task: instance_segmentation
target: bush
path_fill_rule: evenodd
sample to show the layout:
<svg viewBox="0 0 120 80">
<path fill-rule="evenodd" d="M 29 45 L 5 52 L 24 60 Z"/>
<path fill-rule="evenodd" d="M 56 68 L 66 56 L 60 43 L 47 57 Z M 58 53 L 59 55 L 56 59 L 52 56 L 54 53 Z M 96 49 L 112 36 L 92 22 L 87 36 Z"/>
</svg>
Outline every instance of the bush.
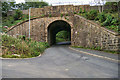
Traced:
<svg viewBox="0 0 120 80">
<path fill-rule="evenodd" d="M 69 16 L 67 13 L 65 16 Z"/>
<path fill-rule="evenodd" d="M 81 7 L 79 13 L 82 13 L 82 9 Z"/>
<path fill-rule="evenodd" d="M 111 24 L 113 17 L 109 14 L 108 13 L 107 18 L 102 24 L 102 26 L 110 26 L 112 23 Z"/>
<path fill-rule="evenodd" d="M 91 10 L 90 12 L 86 13 L 85 12 L 85 16 L 87 19 L 94 20 L 96 18 L 98 13 L 97 10 Z"/>
<path fill-rule="evenodd" d="M 74 12 L 74 14 L 77 14 L 77 12 Z"/>
<path fill-rule="evenodd" d="M 49 17 L 52 17 L 52 14 L 49 14 Z"/>
<path fill-rule="evenodd" d="M 14 23 L 14 19 L 12 15 L 9 19 L 10 23 L 13 24 Z"/>
<path fill-rule="evenodd" d="M 113 19 L 111 23 L 113 25 L 119 25 L 119 23 L 118 19 Z"/>
<path fill-rule="evenodd" d="M 20 36 L 19 39 L 6 35 L 3 35 L 2 38 L 2 46 L 5 48 L 2 48 L 3 53 L 2 57 L 5 57 L 14 58 L 12 57 L 16 58 L 16 56 L 13 55 L 15 54 L 20 55 L 21 58 L 31 57 L 35 57 L 41 54 L 45 49 L 49 47 L 48 43 L 44 42 L 39 42 L 33 41 L 30 39 L 25 39 L 24 41 L 23 37 L 25 36 Z M 19 57 L 17 55 L 18 59 Z"/>
<path fill-rule="evenodd" d="M 4 26 L 10 26 L 10 24 L 11 24 L 9 20 L 7 20 L 4 24 Z"/>
<path fill-rule="evenodd" d="M 83 13 L 86 13 L 86 9 L 85 8 Z"/>
<path fill-rule="evenodd" d="M 24 35 L 19 35 L 18 39 L 25 40 L 26 40 L 26 36 Z"/>
<path fill-rule="evenodd" d="M 97 20 L 101 23 L 105 21 L 106 19 L 105 13 L 99 13 L 96 19 L 94 20 Z"/>
<path fill-rule="evenodd" d="M 61 14 L 61 17 L 63 17 L 63 14 Z"/>
<path fill-rule="evenodd" d="M 114 31 L 119 32 L 119 28 L 118 30 L 119 26 L 112 25 L 110 26 L 105 26 L 105 27 Z"/>
<path fill-rule="evenodd" d="M 22 15 L 23 15 L 21 10 L 18 9 L 16 10 L 15 11 L 14 19 L 16 20 L 18 20 L 22 19 Z"/>
</svg>

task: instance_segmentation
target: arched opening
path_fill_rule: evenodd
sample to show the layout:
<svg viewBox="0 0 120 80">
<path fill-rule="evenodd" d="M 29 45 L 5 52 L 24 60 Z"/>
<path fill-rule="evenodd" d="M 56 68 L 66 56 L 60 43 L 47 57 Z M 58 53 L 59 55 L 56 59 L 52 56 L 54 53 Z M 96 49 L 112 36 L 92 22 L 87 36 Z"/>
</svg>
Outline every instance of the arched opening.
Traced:
<svg viewBox="0 0 120 80">
<path fill-rule="evenodd" d="M 71 28 L 70 24 L 65 21 L 61 20 L 58 20 L 53 22 L 48 26 L 48 35 L 47 33 L 48 37 L 48 42 L 51 46 L 52 45 L 56 44 L 56 34 L 61 31 L 67 31 L 69 33 L 69 37 L 71 41 Z"/>
<path fill-rule="evenodd" d="M 64 44 L 62 43 L 70 44 L 71 39 L 71 35 L 70 37 L 71 33 L 69 31 L 61 30 L 63 31 L 59 31 L 56 35 L 56 44 Z"/>
</svg>

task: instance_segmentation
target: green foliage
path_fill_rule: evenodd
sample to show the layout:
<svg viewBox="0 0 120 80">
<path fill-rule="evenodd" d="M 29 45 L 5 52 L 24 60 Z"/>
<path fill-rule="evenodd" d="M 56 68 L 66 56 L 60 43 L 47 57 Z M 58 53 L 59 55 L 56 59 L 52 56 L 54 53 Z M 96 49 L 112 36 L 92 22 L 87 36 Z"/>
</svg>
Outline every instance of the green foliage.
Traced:
<svg viewBox="0 0 120 80">
<path fill-rule="evenodd" d="M 61 17 L 63 17 L 63 14 L 61 14 Z"/>
<path fill-rule="evenodd" d="M 17 24 L 18 23 L 22 21 L 24 21 L 30 18 L 28 17 L 30 16 L 23 14 L 22 14 L 20 10 L 18 10 L 15 12 L 17 13 L 12 16 L 3 17 L 2 20 L 2 27 L 6 26 L 10 27 Z M 3 31 L 6 31 L 5 27 L 4 29 L 3 27 Z M 16 21 L 16 19 L 17 19 L 17 20 Z M 18 21 L 18 19 L 19 19 L 19 20 Z"/>
<path fill-rule="evenodd" d="M 39 1 L 41 2 L 37 1 L 39 2 L 25 2 L 25 6 L 26 4 L 28 9 L 30 7 L 35 8 L 41 8 L 45 6 L 48 6 L 48 3 L 47 2 Z"/>
<path fill-rule="evenodd" d="M 70 33 L 67 31 L 61 31 L 57 33 L 56 36 L 56 42 L 69 41 L 70 39 Z"/>
<path fill-rule="evenodd" d="M 35 57 L 41 54 L 45 49 L 49 47 L 48 43 L 44 42 L 40 42 L 32 41 L 32 40 L 27 38 L 24 36 L 19 36 L 19 38 L 18 39 L 7 35 L 3 35 L 2 38 L 2 47 L 3 45 L 2 49 L 3 53 L 2 57 L 17 58 L 15 57 L 20 58 Z M 16 56 L 15 54 L 19 55 L 21 56 Z"/>
<path fill-rule="evenodd" d="M 77 14 L 75 11 L 74 14 Z"/>
<path fill-rule="evenodd" d="M 79 13 L 82 13 L 82 9 L 81 7 Z"/>
<path fill-rule="evenodd" d="M 114 18 L 111 23 L 113 25 L 119 25 L 119 23 L 118 19 Z"/>
<path fill-rule="evenodd" d="M 3 1 L 2 4 L 2 8 L 3 14 L 2 12 L 3 15 L 1 16 L 6 16 L 8 11 L 10 10 L 14 10 L 15 8 L 23 10 L 26 10 L 30 8 L 28 7 L 37 8 L 41 8 L 45 6 L 48 6 L 48 3 L 43 1 L 39 1 L 39 0 L 36 2 L 27 2 L 27 1 L 24 3 L 20 3 L 16 4 L 14 0 L 13 2 L 7 1 L 8 2 Z"/>
<path fill-rule="evenodd" d="M 2 5 L 2 11 L 4 11 L 6 13 L 10 8 L 10 6 L 8 2 L 3 2 Z"/>
<path fill-rule="evenodd" d="M 106 5 L 109 6 L 109 10 L 108 8 L 106 12 L 108 12 L 112 13 L 118 11 L 118 3 L 116 2 L 106 2 L 105 6 Z"/>
<path fill-rule="evenodd" d="M 86 13 L 86 9 L 85 8 L 83 13 Z"/>
<path fill-rule="evenodd" d="M 18 39 L 25 40 L 26 40 L 26 36 L 24 35 L 19 35 Z"/>
<path fill-rule="evenodd" d="M 52 17 L 52 14 L 49 14 L 49 17 Z"/>
<path fill-rule="evenodd" d="M 117 5 L 117 2 L 106 2 L 105 6 L 106 5 Z"/>
<path fill-rule="evenodd" d="M 46 15 L 42 14 L 41 17 L 44 17 Z"/>
<path fill-rule="evenodd" d="M 86 13 L 85 12 L 85 16 L 87 19 L 94 20 L 96 18 L 98 13 L 97 10 L 91 10 L 90 12 Z"/>
<path fill-rule="evenodd" d="M 18 9 L 16 10 L 15 11 L 14 19 L 16 20 L 18 20 L 22 19 L 22 15 L 23 15 L 21 10 Z"/>
<path fill-rule="evenodd" d="M 8 2 L 10 1 L 6 2 L 8 1 L 4 2 L 3 0 L 2 5 L 2 15 L 3 13 L 2 17 L 7 16 L 7 12 L 10 10 L 14 10 L 12 9 L 15 8 L 15 2 Z"/>
<path fill-rule="evenodd" d="M 102 26 L 110 26 L 112 23 L 111 24 L 113 17 L 109 14 L 108 14 L 106 19 L 102 24 Z"/>
<path fill-rule="evenodd" d="M 114 13 L 104 13 L 106 12 L 99 13 L 95 10 L 91 10 L 90 12 L 85 12 L 84 14 L 81 10 L 80 13 L 77 15 L 80 15 L 90 20 L 96 20 L 96 23 L 97 21 L 100 25 L 101 23 L 101 26 L 107 27 L 105 28 L 115 31 L 116 32 L 120 31 L 118 29 L 118 27 L 120 23 L 120 21 L 118 17 L 118 13 L 116 12 L 111 11 Z"/>
<path fill-rule="evenodd" d="M 68 16 L 68 14 L 64 15 L 67 16 Z"/>
<path fill-rule="evenodd" d="M 119 30 L 119 26 L 111 25 L 109 26 L 104 26 L 107 28 L 116 32 L 120 31 Z"/>
<path fill-rule="evenodd" d="M 28 14 L 26 15 L 27 14 L 22 14 L 22 19 L 23 21 L 29 19 L 29 15 Z"/>
<path fill-rule="evenodd" d="M 107 19 L 106 18 L 105 13 L 99 13 L 95 20 L 97 20 L 102 23 L 103 22 Z"/>
</svg>

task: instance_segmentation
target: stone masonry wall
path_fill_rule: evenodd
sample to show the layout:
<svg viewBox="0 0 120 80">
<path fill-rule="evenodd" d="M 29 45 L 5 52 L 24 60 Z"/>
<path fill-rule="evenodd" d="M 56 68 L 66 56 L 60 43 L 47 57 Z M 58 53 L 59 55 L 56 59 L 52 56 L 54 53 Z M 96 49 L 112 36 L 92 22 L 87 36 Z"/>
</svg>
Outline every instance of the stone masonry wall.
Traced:
<svg viewBox="0 0 120 80">
<path fill-rule="evenodd" d="M 100 48 L 104 50 L 119 50 L 120 36 L 120 35 L 119 35 L 116 33 L 108 30 L 89 20 L 87 20 L 84 18 L 80 16 L 76 15 L 75 14 L 73 25 L 74 25 L 73 34 L 71 35 L 75 35 L 73 37 L 72 45 L 75 46 L 87 47 L 94 48 L 92 47 L 99 48 Z"/>
<path fill-rule="evenodd" d="M 102 27 L 96 23 L 95 23 L 92 21 L 86 19 L 78 15 L 74 15 L 74 16 L 54 17 L 39 17 L 31 19 L 31 28 L 30 26 L 31 30 L 31 38 L 34 40 L 38 41 L 47 42 L 48 40 L 48 26 L 53 22 L 58 20 L 62 20 L 68 22 L 66 23 L 70 24 L 71 28 L 71 45 L 74 46 L 88 47 L 93 48 L 93 47 L 96 48 L 100 48 L 104 50 L 119 50 L 120 46 L 120 35 L 119 35 L 116 33 L 106 29 L 103 27 Z M 8 30 L 7 34 L 10 35 L 17 37 L 19 35 L 26 35 L 27 38 L 29 33 L 29 32 L 28 28 L 29 30 L 29 20 L 26 20 L 26 21 L 16 24 L 18 25 L 13 26 Z"/>
<path fill-rule="evenodd" d="M 84 12 L 84 10 L 89 11 L 90 9 L 90 5 L 80 5 L 76 6 L 70 5 L 60 5 L 58 6 L 46 6 L 43 8 L 31 8 L 31 16 L 40 16 L 44 14 L 45 15 L 50 15 L 50 14 L 54 15 L 67 14 L 73 14 L 74 12 L 78 13 L 80 10 L 81 8 Z M 28 11 L 29 13 L 29 10 Z"/>
<path fill-rule="evenodd" d="M 47 42 L 48 38 L 47 35 L 48 37 L 47 29 L 48 31 L 48 26 L 53 22 L 57 20 L 61 20 L 66 21 L 69 25 L 70 23 L 71 28 L 71 32 L 73 32 L 72 29 L 73 31 L 72 26 L 73 28 L 72 21 L 72 16 L 67 16 L 67 19 L 64 17 L 39 17 L 31 19 L 30 29 L 31 33 L 30 31 L 30 37 L 34 40 L 43 42 Z M 18 35 L 25 35 L 27 38 L 29 35 L 28 36 L 29 32 L 29 20 L 27 20 L 21 23 L 16 24 L 18 25 L 12 26 L 12 27 L 8 29 L 7 34 L 15 37 L 18 37 Z M 70 20 L 67 20 L 68 18 Z"/>
</svg>

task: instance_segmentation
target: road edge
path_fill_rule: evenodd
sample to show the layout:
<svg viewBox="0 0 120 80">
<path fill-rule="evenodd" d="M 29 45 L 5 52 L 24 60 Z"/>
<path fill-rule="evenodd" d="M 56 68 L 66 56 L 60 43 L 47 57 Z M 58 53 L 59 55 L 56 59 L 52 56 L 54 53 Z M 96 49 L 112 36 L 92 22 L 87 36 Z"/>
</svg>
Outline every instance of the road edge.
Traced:
<svg viewBox="0 0 120 80">
<path fill-rule="evenodd" d="M 98 55 L 89 53 L 84 51 L 76 50 L 75 48 L 69 47 L 69 49 L 82 53 L 96 57 L 97 57 L 109 60 L 114 61 L 120 63 L 120 60 L 118 60 L 108 57 Z"/>
<path fill-rule="evenodd" d="M 29 58 L 4 58 L 0 57 L 0 59 L 4 60 L 5 59 L 31 59 L 41 57 L 43 53 L 39 55 L 40 56 Z"/>
</svg>

